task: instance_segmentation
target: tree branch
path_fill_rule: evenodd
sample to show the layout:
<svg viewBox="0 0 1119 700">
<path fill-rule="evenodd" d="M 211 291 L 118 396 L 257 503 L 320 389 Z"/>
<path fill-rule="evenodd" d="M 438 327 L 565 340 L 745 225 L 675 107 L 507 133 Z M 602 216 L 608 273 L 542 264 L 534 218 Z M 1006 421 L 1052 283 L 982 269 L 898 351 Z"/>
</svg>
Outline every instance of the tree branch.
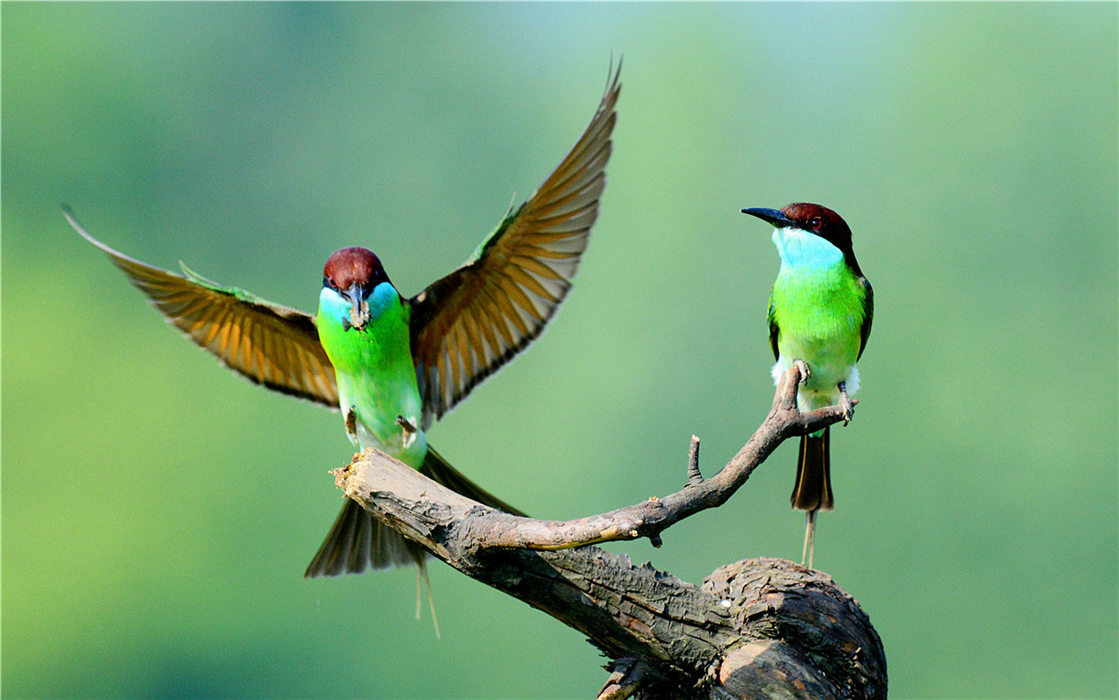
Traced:
<svg viewBox="0 0 1119 700">
<path fill-rule="evenodd" d="M 885 697 L 886 663 L 880 640 L 856 602 L 825 575 L 783 560 L 755 559 L 720 567 L 699 586 L 586 544 L 646 536 L 658 546 L 660 532 L 691 514 L 723 504 L 785 438 L 818 430 L 843 419 L 842 410 L 834 406 L 802 415 L 795 407 L 800 368 L 786 371 L 767 419 L 735 457 L 710 479 L 699 475 L 698 438 L 693 438 L 686 472 L 689 481 L 679 492 L 602 514 L 566 521 L 543 521 L 509 515 L 477 503 L 434 482 L 382 452 L 367 449 L 348 466 L 336 471 L 336 481 L 350 498 L 458 570 L 550 614 L 584 634 L 613 660 L 601 698 L 684 696 L 741 697 L 778 693 L 785 697 Z"/>
</svg>

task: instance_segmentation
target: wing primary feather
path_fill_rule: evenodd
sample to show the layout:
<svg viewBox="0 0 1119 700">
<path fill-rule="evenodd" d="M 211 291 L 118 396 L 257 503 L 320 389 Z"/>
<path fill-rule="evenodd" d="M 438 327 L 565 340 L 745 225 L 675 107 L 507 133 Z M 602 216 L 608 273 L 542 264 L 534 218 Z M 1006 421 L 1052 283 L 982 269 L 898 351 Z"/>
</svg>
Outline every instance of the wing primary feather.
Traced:
<svg viewBox="0 0 1119 700">
<path fill-rule="evenodd" d="M 537 276 L 552 280 L 562 280 L 566 281 L 562 275 L 551 267 L 536 257 L 524 255 L 517 255 L 512 257 L 512 261 L 520 268 Z"/>
<path fill-rule="evenodd" d="M 267 302 L 239 289 L 221 287 L 183 266 L 186 278 L 151 266 L 116 251 L 90 235 L 67 207 L 62 207 L 66 219 L 80 235 L 107 255 L 112 263 L 126 274 L 134 286 L 148 296 L 154 306 L 173 325 L 198 345 L 215 355 L 222 364 L 254 382 L 279 392 L 317 402 L 338 411 L 338 392 L 333 368 L 319 342 L 313 317 L 293 309 Z"/>
<path fill-rule="evenodd" d="M 423 422 L 425 427 L 460 401 L 475 386 L 499 368 L 541 333 L 570 289 L 570 279 L 576 272 L 598 214 L 598 204 L 606 183 L 604 171 L 612 151 L 611 136 L 617 120 L 615 108 L 621 87 L 619 65 L 610 67 L 606 87 L 591 120 L 561 162 L 523 204 L 510 210 L 464 265 L 412 297 L 412 348 L 424 406 Z"/>
</svg>

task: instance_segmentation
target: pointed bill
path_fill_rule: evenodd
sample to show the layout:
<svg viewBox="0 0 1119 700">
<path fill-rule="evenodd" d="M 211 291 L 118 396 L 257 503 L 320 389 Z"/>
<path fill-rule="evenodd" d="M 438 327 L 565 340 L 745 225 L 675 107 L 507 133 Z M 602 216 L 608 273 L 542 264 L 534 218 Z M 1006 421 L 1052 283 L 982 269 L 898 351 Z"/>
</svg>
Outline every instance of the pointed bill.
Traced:
<svg viewBox="0 0 1119 700">
<path fill-rule="evenodd" d="M 540 334 L 567 294 L 597 216 L 599 200 L 605 185 L 605 167 L 611 153 L 611 134 L 616 121 L 615 105 L 620 91 L 620 62 L 590 123 L 564 160 L 527 201 L 504 219 L 468 262 L 409 300 L 412 307 L 412 347 L 424 410 L 424 429 L 464 398 L 477 385 Z"/>
<path fill-rule="evenodd" d="M 339 399 L 334 370 L 319 342 L 313 317 L 297 310 L 267 302 L 237 288 L 223 288 L 184 269 L 189 278 L 163 271 L 119 253 L 91 236 L 80 224 L 69 210 L 64 208 L 66 218 L 79 234 L 106 253 L 114 264 L 128 275 L 133 284 L 148 296 L 157 310 L 193 341 L 213 354 L 225 365 L 253 381 L 272 389 L 323 404 L 334 410 L 339 410 Z"/>
</svg>

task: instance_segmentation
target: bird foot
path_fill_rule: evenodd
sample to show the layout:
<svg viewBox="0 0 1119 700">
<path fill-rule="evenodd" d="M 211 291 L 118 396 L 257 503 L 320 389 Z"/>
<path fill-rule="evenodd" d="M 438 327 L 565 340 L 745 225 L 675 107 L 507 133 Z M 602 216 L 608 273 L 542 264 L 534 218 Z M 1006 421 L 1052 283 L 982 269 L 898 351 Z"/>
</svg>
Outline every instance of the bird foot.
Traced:
<svg viewBox="0 0 1119 700">
<path fill-rule="evenodd" d="M 356 412 L 352 406 L 346 411 L 344 421 L 347 434 L 350 439 L 354 444 L 358 443 L 356 420 Z"/>
<path fill-rule="evenodd" d="M 844 382 L 839 384 L 840 392 L 840 396 L 838 404 L 842 411 L 843 415 L 843 422 L 845 426 L 849 423 L 853 416 L 854 407 L 854 403 L 848 395 L 846 391 Z"/>
<path fill-rule="evenodd" d="M 799 383 L 803 384 L 806 383 L 811 376 L 811 372 L 806 362 L 798 359 L 793 363 L 798 369 L 800 373 L 800 378 Z"/>
<path fill-rule="evenodd" d="M 418 430 L 415 424 L 406 419 L 402 416 L 398 415 L 395 423 L 402 428 L 403 436 L 403 446 L 406 448 L 411 446 L 415 441 Z"/>
</svg>

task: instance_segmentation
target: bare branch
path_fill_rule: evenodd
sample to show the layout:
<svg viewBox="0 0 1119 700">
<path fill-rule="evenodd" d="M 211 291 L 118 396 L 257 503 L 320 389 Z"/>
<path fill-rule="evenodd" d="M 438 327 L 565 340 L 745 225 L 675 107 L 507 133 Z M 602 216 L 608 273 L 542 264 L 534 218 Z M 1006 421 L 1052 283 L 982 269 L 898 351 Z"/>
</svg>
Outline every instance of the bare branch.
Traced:
<svg viewBox="0 0 1119 700">
<path fill-rule="evenodd" d="M 802 370 L 795 365 L 784 374 L 769 415 L 742 449 L 713 477 L 705 479 L 700 475 L 698 463 L 699 439 L 694 437 L 689 455 L 688 482 L 681 490 L 662 498 L 652 498 L 637 504 L 596 515 L 565 521 L 555 521 L 508 517 L 503 519 L 487 516 L 486 527 L 476 529 L 476 546 L 484 548 L 518 548 L 542 550 L 554 550 L 618 540 L 627 540 L 648 537 L 656 547 L 660 545 L 660 533 L 675 523 L 700 511 L 723 504 L 744 484 L 756 467 L 764 461 L 781 442 L 791 436 L 812 432 L 842 420 L 844 416 L 841 406 L 827 407 L 803 415 L 796 407 L 796 393 Z M 385 455 L 372 455 L 367 452 L 365 459 L 376 464 L 393 459 Z"/>
<path fill-rule="evenodd" d="M 601 698 L 644 697 L 744 697 L 771 694 L 781 687 L 783 697 L 885 697 L 885 660 L 880 640 L 856 602 L 826 576 L 783 560 L 761 559 L 743 561 L 720 568 L 701 587 L 586 544 L 647 536 L 657 545 L 661 531 L 689 515 L 725 502 L 784 438 L 821 429 L 844 418 L 839 406 L 801 414 L 795 408 L 800 369 L 794 367 L 784 375 L 768 417 L 737 455 L 715 475 L 705 480 L 698 471 L 698 438 L 693 438 L 689 453 L 688 484 L 676 493 L 605 513 L 569 521 L 543 521 L 509 515 L 477 503 L 438 484 L 383 453 L 367 449 L 348 466 L 335 471 L 338 485 L 364 508 L 463 573 L 522 600 L 581 632 L 613 660 Z"/>
</svg>

